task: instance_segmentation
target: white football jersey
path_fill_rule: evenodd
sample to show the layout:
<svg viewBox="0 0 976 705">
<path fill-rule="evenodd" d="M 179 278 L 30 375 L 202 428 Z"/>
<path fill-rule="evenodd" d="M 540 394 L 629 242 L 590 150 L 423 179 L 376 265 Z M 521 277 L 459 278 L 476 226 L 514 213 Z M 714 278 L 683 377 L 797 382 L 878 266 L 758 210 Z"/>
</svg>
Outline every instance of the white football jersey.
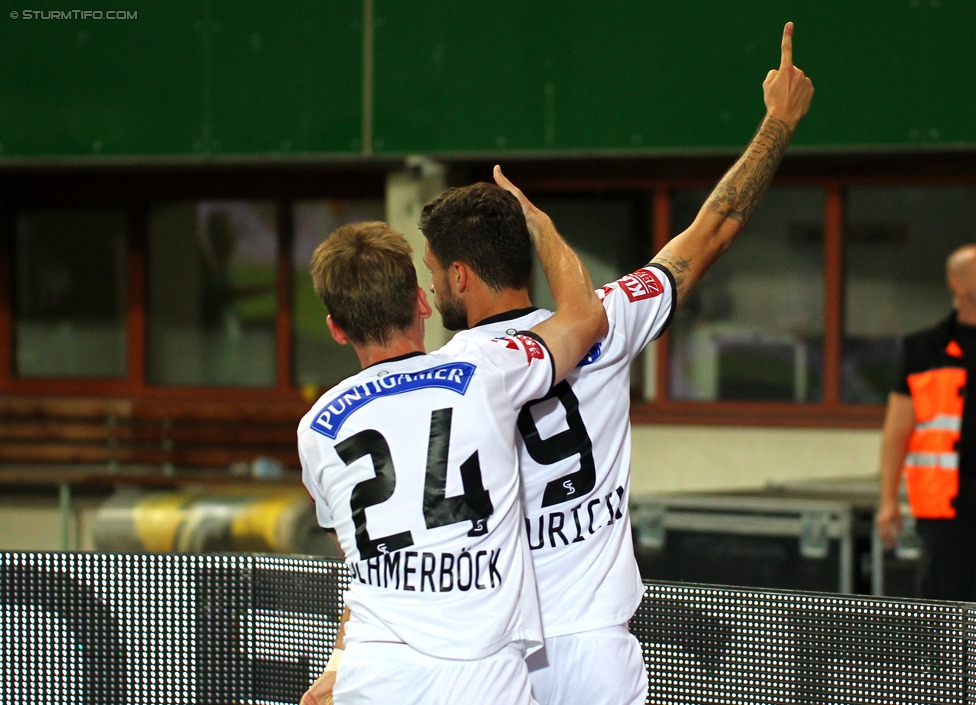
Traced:
<svg viewBox="0 0 976 705">
<path fill-rule="evenodd" d="M 554 367 L 549 351 L 529 334 L 457 345 L 454 354 L 408 355 L 373 365 L 326 392 L 303 418 L 297 433 L 304 483 L 314 501 L 320 525 L 334 529 L 353 576 L 345 599 L 351 615 L 345 634 L 346 641 L 402 642 L 434 658 L 480 659 L 513 642 L 521 642 L 528 653 L 540 647 L 542 636 L 535 582 L 522 519 L 515 426 L 521 405 L 550 391 Z"/>
<path fill-rule="evenodd" d="M 519 416 L 521 468 L 527 532 L 536 574 L 546 638 L 622 624 L 631 618 L 643 597 L 643 585 L 635 557 L 628 508 L 630 481 L 630 366 L 642 349 L 666 330 L 675 308 L 675 286 L 670 271 L 657 265 L 648 265 L 597 290 L 609 319 L 609 332 L 566 379 L 555 386 L 544 399 L 528 403 Z M 553 314 L 546 310 L 528 309 L 492 317 L 470 330 L 460 332 L 440 351 L 449 352 L 475 338 L 490 338 L 529 328 Z"/>
</svg>

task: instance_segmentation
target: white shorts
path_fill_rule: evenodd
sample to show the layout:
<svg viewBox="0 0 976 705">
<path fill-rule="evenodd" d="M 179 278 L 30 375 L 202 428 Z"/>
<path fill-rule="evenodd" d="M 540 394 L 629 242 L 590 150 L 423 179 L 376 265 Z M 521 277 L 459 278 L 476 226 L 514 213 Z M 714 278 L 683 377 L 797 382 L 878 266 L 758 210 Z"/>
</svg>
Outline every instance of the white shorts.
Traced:
<svg viewBox="0 0 976 705">
<path fill-rule="evenodd" d="M 374 642 L 360 642 L 346 645 L 342 666 L 338 671 L 333 693 L 335 705 L 500 705 L 538 705 L 532 698 L 528 672 L 522 647 L 514 643 L 483 659 L 466 661 L 434 658 L 402 644 Z"/>
<path fill-rule="evenodd" d="M 527 660 L 530 674 L 533 695 L 540 705 L 645 705 L 648 691 L 648 679 L 640 643 L 624 625 L 545 639 L 545 648 L 530 655 Z"/>
</svg>

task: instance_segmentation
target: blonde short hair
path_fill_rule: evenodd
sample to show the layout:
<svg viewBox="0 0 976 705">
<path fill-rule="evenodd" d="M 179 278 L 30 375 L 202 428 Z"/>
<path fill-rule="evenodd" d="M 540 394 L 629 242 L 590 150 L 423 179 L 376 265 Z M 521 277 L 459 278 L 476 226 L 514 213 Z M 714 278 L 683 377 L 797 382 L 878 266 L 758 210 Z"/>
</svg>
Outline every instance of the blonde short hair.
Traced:
<svg viewBox="0 0 976 705">
<path fill-rule="evenodd" d="M 418 282 L 410 247 L 404 236 L 382 221 L 347 224 L 339 228 L 315 248 L 311 261 L 311 273 L 315 292 L 321 298 L 334 322 L 355 345 L 376 344 L 386 346 L 396 334 L 409 328 L 415 320 Z"/>
</svg>

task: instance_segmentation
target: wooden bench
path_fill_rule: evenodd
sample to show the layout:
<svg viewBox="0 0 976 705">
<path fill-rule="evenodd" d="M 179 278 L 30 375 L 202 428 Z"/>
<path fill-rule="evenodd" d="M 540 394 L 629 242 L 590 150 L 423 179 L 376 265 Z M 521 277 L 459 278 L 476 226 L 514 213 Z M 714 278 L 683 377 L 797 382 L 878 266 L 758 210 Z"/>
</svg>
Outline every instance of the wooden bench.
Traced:
<svg viewBox="0 0 976 705">
<path fill-rule="evenodd" d="M 296 431 L 298 422 L 308 408 L 301 402 L 275 402 L 172 400 L 117 398 L 26 396 L 2 396 L 0 400 L 0 466 L 59 465 L 104 465 L 107 474 L 117 473 L 126 468 L 159 469 L 168 474 L 178 471 L 208 470 L 227 471 L 235 464 L 249 465 L 260 457 L 279 463 L 287 471 L 299 470 Z"/>
</svg>

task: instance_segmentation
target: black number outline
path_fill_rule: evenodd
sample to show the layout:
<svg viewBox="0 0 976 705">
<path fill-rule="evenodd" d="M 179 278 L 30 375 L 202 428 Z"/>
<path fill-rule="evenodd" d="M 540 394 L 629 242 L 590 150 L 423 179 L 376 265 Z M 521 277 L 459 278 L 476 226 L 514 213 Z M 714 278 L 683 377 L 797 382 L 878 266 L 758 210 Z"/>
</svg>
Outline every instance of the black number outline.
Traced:
<svg viewBox="0 0 976 705">
<path fill-rule="evenodd" d="M 347 466 L 364 457 L 369 456 L 374 470 L 374 477 L 363 480 L 355 485 L 350 496 L 350 504 L 355 531 L 356 543 L 361 561 L 366 559 L 413 545 L 414 541 L 410 530 L 374 539 L 370 538 L 366 524 L 365 508 L 386 502 L 395 490 L 396 480 L 392 457 L 387 441 L 379 431 L 366 429 L 335 445 L 336 452 Z"/>
<path fill-rule="evenodd" d="M 579 401 L 568 382 L 563 380 L 552 388 L 548 394 L 523 406 L 518 418 L 518 428 L 530 457 L 539 464 L 550 465 L 575 455 L 580 457 L 579 469 L 546 483 L 541 507 L 548 507 L 581 497 L 592 491 L 596 484 L 596 467 L 592 451 L 592 443 L 579 410 Z M 546 439 L 541 438 L 532 413 L 531 408 L 554 398 L 557 399 L 565 411 L 567 428 Z"/>
<path fill-rule="evenodd" d="M 431 427 L 428 450 L 424 498 L 424 515 L 427 528 L 434 528 L 468 520 L 473 521 L 469 536 L 481 535 L 487 532 L 487 519 L 494 512 L 489 492 L 485 490 L 477 450 L 460 465 L 463 494 L 446 497 L 446 486 L 448 466 L 448 455 L 453 413 L 453 409 L 447 408 L 433 411 L 431 417 Z"/>
<path fill-rule="evenodd" d="M 426 528 L 431 529 L 467 521 L 473 522 L 468 536 L 485 535 L 489 529 L 487 519 L 494 513 L 490 492 L 484 488 L 478 453 L 474 451 L 460 466 L 463 494 L 447 497 L 446 492 L 449 448 L 453 413 L 453 408 L 433 410 L 431 417 L 424 490 L 423 511 Z M 375 477 L 364 479 L 355 485 L 350 496 L 350 505 L 360 561 L 414 545 L 413 533 L 405 531 L 374 539 L 369 536 L 365 508 L 386 502 L 392 497 L 396 484 L 396 473 L 390 448 L 384 436 L 377 430 L 367 428 L 335 445 L 336 452 L 347 466 L 369 455 Z"/>
</svg>

